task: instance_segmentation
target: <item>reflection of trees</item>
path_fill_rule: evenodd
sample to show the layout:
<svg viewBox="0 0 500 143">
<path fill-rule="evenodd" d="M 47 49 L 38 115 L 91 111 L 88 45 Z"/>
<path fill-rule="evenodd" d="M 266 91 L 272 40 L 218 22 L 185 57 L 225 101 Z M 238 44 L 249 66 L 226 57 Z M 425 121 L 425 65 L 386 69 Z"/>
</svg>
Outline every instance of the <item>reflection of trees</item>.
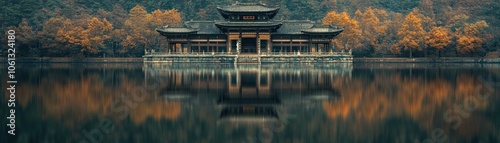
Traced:
<svg viewBox="0 0 500 143">
<path fill-rule="evenodd" d="M 153 117 L 153 119 L 157 121 L 161 119 L 165 119 L 174 120 L 178 118 L 181 112 L 181 107 L 180 103 L 176 102 L 153 102 L 149 103 L 139 104 L 137 108 L 131 111 L 130 115 L 132 120 L 134 123 L 139 125 L 145 121 L 147 117 Z"/>
<path fill-rule="evenodd" d="M 450 139 L 462 140 L 472 142 L 472 137 L 486 138 L 497 135 L 500 117 L 496 112 L 498 107 L 488 106 L 488 102 L 483 103 L 464 120 L 458 130 L 452 130 L 449 123 L 443 121 L 443 115 L 446 110 L 453 108 L 453 104 L 462 104 L 467 97 L 473 96 L 475 85 L 482 84 L 474 75 L 490 73 L 489 71 L 471 73 L 466 70 L 447 69 L 434 72 L 430 70 L 424 75 L 424 71 L 415 71 L 411 74 L 404 70 L 369 70 L 358 69 L 353 72 L 353 76 L 337 76 L 323 80 L 325 85 L 313 84 L 316 80 L 305 80 L 304 76 L 312 76 L 305 71 L 299 75 L 300 79 L 296 83 L 311 84 L 302 90 L 315 89 L 333 89 L 341 93 L 338 99 L 311 105 L 311 109 L 298 105 L 286 105 L 294 116 L 287 123 L 283 131 L 273 131 L 273 142 L 406 142 L 426 138 L 434 128 L 444 128 Z M 124 142 L 241 142 L 251 135 L 258 136 L 260 126 L 247 127 L 230 124 L 216 124 L 219 112 L 215 107 L 192 103 L 159 101 L 154 95 L 159 95 L 156 90 L 149 93 L 144 100 L 138 103 L 136 108 L 131 108 L 129 117 L 121 121 L 118 117 L 124 112 L 116 113 L 110 110 L 111 102 L 121 99 L 121 94 L 131 94 L 135 87 L 144 85 L 144 73 L 136 67 L 126 68 L 103 68 L 98 66 L 84 69 L 79 67 L 63 67 L 25 71 L 20 70 L 22 84 L 18 88 L 17 100 L 22 107 L 19 117 L 24 135 L 44 141 L 49 141 L 63 132 L 64 140 L 71 138 L 83 139 L 81 131 L 97 128 L 100 119 L 111 118 L 116 128 L 113 133 L 105 135 L 104 142 L 113 142 L 117 140 Z M 162 80 L 159 90 L 171 86 L 169 82 L 175 78 L 152 76 Z M 491 102 L 499 101 L 497 97 L 491 97 Z M 283 90 L 274 90 L 280 93 L 291 92 Z M 199 76 L 211 73 L 203 73 Z"/>
<path fill-rule="evenodd" d="M 18 92 L 19 103 L 25 109 L 29 104 L 36 105 L 33 110 L 44 113 L 40 115 L 45 119 L 58 121 L 67 127 L 74 128 L 80 128 L 93 119 L 98 118 L 98 119 L 108 117 L 115 118 L 117 122 L 119 117 L 124 112 L 113 112 L 111 109 L 112 102 L 121 100 L 122 95 L 131 96 L 136 87 L 142 87 L 144 83 L 143 78 L 143 74 L 138 68 L 134 69 L 124 68 L 99 68 L 80 69 L 76 67 L 70 70 L 71 66 L 70 67 L 54 68 L 49 71 L 41 68 L 43 74 L 31 76 L 35 72 L 40 69 L 33 69 L 26 74 L 27 79 L 22 79 L 22 86 L 19 86 Z M 163 119 L 175 120 L 181 112 L 180 107 L 180 103 L 172 102 L 162 102 L 156 100 L 157 91 L 150 91 L 143 101 L 131 101 L 137 103 L 138 107 L 130 106 L 130 118 L 136 123 L 140 123 L 149 117 L 151 117 L 156 120 Z M 118 106 L 126 106 L 122 101 Z M 30 110 L 25 112 L 31 112 L 31 108 Z M 34 80 L 31 78 L 38 78 Z"/>
<path fill-rule="evenodd" d="M 421 129 L 431 131 L 435 128 L 445 128 L 450 129 L 451 123 L 444 122 L 443 117 L 446 110 L 453 109 L 453 104 L 463 105 L 465 100 L 470 97 L 478 94 L 475 90 L 478 85 L 483 84 L 471 74 L 456 74 L 454 79 L 440 77 L 426 78 L 427 75 L 416 75 L 410 76 L 400 73 L 382 73 L 375 72 L 374 76 L 369 78 L 364 77 L 351 79 L 350 81 L 342 78 L 334 81 L 334 88 L 341 92 L 342 97 L 335 101 L 323 102 L 323 108 L 330 119 L 343 122 L 348 123 L 351 131 L 361 137 L 380 132 L 376 131 L 383 126 L 389 126 L 393 123 L 386 123 L 385 121 L 395 118 L 402 118 L 409 116 L 411 120 L 419 124 L 417 131 Z M 478 110 L 471 112 L 470 118 L 464 118 L 462 125 L 458 130 L 459 136 L 469 139 L 480 134 L 479 131 L 486 134 L 495 129 L 490 126 L 494 123 L 481 115 L 476 114 L 483 111 L 487 108 L 487 101 L 483 101 L 479 103 Z M 476 126 L 485 127 L 484 130 L 474 130 Z M 459 132 L 468 132 L 463 134 Z M 454 138 L 454 135 L 449 138 Z"/>
</svg>

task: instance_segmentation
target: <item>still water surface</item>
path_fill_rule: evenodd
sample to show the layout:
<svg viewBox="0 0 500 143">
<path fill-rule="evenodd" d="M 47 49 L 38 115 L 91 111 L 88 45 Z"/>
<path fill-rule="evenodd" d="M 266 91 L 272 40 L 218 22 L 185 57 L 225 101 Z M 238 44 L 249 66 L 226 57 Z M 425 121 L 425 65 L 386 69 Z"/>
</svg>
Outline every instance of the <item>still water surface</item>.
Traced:
<svg viewBox="0 0 500 143">
<path fill-rule="evenodd" d="M 156 142 L 174 143 L 271 142 L 325 143 L 334 142 L 422 142 L 426 141 L 445 142 L 500 142 L 500 83 L 500 65 L 460 64 L 265 64 L 261 65 L 251 64 L 236 65 L 230 64 L 154 64 L 20 64 L 16 70 L 17 80 L 16 137 L 9 136 L 5 133 L 1 133 L 2 140 L 7 138 L 12 142 Z M 6 88 L 6 66 L 2 66 L 0 73 L 2 78 L 1 86 Z M 8 94 L 2 90 L 2 108 L 7 107 Z M 6 120 L 2 120 L 3 131 L 7 131 Z M 3 117 L 7 117 L 7 108 L 1 112 Z"/>
</svg>

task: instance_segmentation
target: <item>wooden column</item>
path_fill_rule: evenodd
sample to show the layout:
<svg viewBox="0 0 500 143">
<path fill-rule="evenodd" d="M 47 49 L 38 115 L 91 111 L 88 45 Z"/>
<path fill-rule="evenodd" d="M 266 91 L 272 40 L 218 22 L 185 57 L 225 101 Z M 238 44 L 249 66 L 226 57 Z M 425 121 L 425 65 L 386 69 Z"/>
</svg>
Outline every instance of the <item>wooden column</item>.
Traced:
<svg viewBox="0 0 500 143">
<path fill-rule="evenodd" d="M 311 38 L 308 38 L 308 46 L 309 52 L 312 52 L 312 45 Z"/>
<path fill-rule="evenodd" d="M 270 38 L 268 39 L 267 48 L 267 53 L 269 54 L 271 52 L 272 42 Z"/>
<path fill-rule="evenodd" d="M 301 51 L 302 49 L 302 42 L 299 42 L 299 52 L 303 52 Z"/>
<path fill-rule="evenodd" d="M 207 43 L 207 52 L 206 50 L 207 53 L 210 52 L 211 47 L 209 39 L 206 39 Z"/>
<path fill-rule="evenodd" d="M 283 52 L 283 42 L 280 42 L 280 52 Z"/>
<path fill-rule="evenodd" d="M 259 35 L 261 43 L 262 41 L 262 40 L 266 40 L 267 42 L 265 46 L 264 44 L 265 48 L 265 52 L 268 53 L 270 52 L 270 44 L 271 42 L 270 35 L 269 33 L 265 33 L 263 34 L 261 32 Z M 260 51 L 261 54 L 263 51 Z M 262 43 L 261 44 L 262 47 Z"/>
<path fill-rule="evenodd" d="M 227 47 L 227 52 L 230 53 L 231 51 L 231 45 L 232 47 L 231 43 L 232 39 L 231 41 L 231 36 L 228 32 L 227 37 L 226 43 Z"/>
<path fill-rule="evenodd" d="M 328 52 L 332 52 L 331 48 L 330 45 L 331 47 L 330 42 L 329 44 L 328 42 L 326 47 Z"/>
<path fill-rule="evenodd" d="M 242 47 L 241 43 L 242 33 L 240 28 L 239 32 L 239 36 L 237 37 L 239 37 L 237 43 L 237 54 L 240 54 L 241 50 L 241 45 Z"/>
<path fill-rule="evenodd" d="M 259 29 L 257 29 L 256 38 L 256 43 L 257 41 L 256 46 L 257 44 L 256 49 L 257 47 L 256 51 L 257 49 L 257 54 L 260 55 L 261 43 L 260 37 L 259 34 Z"/>
<path fill-rule="evenodd" d="M 188 50 L 187 51 L 188 53 L 192 51 L 191 48 L 192 44 L 191 46 L 191 40 L 192 39 L 188 38 L 188 44 L 187 42 L 188 48 L 187 47 Z"/>
<path fill-rule="evenodd" d="M 333 53 L 334 51 L 333 50 L 335 49 L 332 49 L 333 44 L 334 46 L 332 39 L 330 39 L 329 44 L 330 47 L 329 47 Z"/>
<path fill-rule="evenodd" d="M 267 53 L 270 53 L 272 50 L 271 51 L 272 47 L 271 32 L 272 32 L 270 28 L 269 30 L 268 35 L 268 39 L 267 37 L 268 41 L 267 46 Z"/>
<path fill-rule="evenodd" d="M 170 43 L 168 37 L 166 41 L 167 47 L 167 51 L 168 49 L 167 53 L 169 50 L 170 44 L 169 46 Z"/>
</svg>

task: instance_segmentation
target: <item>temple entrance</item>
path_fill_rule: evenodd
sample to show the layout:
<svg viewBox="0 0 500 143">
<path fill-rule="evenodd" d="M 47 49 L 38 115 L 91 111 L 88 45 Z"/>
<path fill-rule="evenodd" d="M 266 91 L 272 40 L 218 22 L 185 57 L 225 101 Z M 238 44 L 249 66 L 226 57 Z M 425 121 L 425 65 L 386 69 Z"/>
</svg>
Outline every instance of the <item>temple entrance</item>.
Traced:
<svg viewBox="0 0 500 143">
<path fill-rule="evenodd" d="M 241 49 L 241 53 L 244 54 L 257 54 L 257 45 L 256 38 L 242 38 Z"/>
</svg>

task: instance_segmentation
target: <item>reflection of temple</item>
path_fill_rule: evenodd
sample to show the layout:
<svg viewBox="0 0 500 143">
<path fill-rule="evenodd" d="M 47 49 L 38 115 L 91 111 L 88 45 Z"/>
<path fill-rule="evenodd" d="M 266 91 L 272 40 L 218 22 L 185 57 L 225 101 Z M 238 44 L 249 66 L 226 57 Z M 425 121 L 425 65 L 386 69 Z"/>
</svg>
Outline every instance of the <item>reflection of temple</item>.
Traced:
<svg viewBox="0 0 500 143">
<path fill-rule="evenodd" d="M 164 82 L 159 93 L 163 97 L 170 100 L 185 99 L 191 99 L 187 102 L 193 102 L 207 104 L 211 104 L 220 108 L 220 118 L 222 121 L 253 122 L 273 121 L 279 119 L 278 111 L 279 107 L 300 104 L 333 99 L 340 95 L 333 87 L 335 79 L 351 75 L 352 64 L 310 65 L 280 64 L 265 65 L 244 65 L 222 64 L 221 65 L 179 64 L 173 64 L 145 64 L 143 68 L 146 75 L 146 79 L 162 79 Z"/>
<path fill-rule="evenodd" d="M 223 108 L 220 114 L 220 120 L 224 121 L 235 122 L 245 122 L 249 123 L 255 122 L 259 123 L 260 122 L 277 121 L 279 117 L 275 107 L 271 106 L 245 106 L 245 104 L 242 104 L 238 106 L 228 106 Z"/>
<path fill-rule="evenodd" d="M 259 96 L 257 97 L 282 96 L 297 96 L 307 95 L 313 93 L 334 93 L 332 86 L 333 82 L 339 77 L 351 76 L 352 64 L 348 63 L 323 65 L 307 64 L 298 65 L 292 64 L 284 64 L 242 65 L 224 64 L 218 65 L 212 64 L 202 65 L 198 64 L 154 63 L 143 65 L 145 73 L 146 79 L 150 80 L 152 79 L 161 78 L 163 82 L 162 93 L 169 93 L 188 94 L 192 96 L 205 95 L 209 96 L 213 95 L 217 96 L 224 95 L 231 97 L 239 96 L 244 97 Z"/>
<path fill-rule="evenodd" d="M 281 102 L 278 96 L 270 91 L 270 79 L 269 72 L 263 73 L 258 70 L 250 70 L 236 70 L 236 74 L 228 74 L 229 79 L 228 80 L 229 85 L 227 94 L 222 94 L 218 99 L 218 104 L 223 106 L 220 116 L 221 121 L 228 120 L 234 122 L 265 122 L 278 120 L 278 115 L 275 106 L 279 105 Z"/>
</svg>

